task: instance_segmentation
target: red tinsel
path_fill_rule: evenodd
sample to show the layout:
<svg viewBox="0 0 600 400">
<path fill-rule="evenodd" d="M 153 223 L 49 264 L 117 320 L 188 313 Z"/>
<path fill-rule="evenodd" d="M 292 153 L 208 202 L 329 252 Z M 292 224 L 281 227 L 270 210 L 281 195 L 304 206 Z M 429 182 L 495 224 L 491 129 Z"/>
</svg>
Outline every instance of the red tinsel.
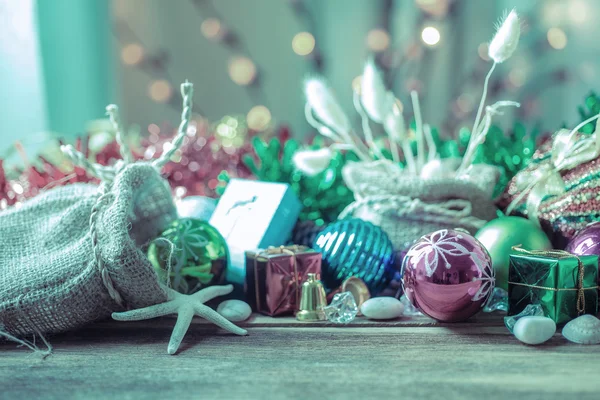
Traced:
<svg viewBox="0 0 600 400">
<path fill-rule="evenodd" d="M 220 183 L 219 177 L 222 171 L 226 171 L 229 177 L 254 178 L 242 161 L 244 154 L 253 153 L 251 142 L 252 131 L 241 148 L 223 147 L 218 139 L 205 127 L 198 127 L 194 134 L 188 134 L 181 148 L 176 154 L 176 159 L 165 166 L 162 172 L 177 196 L 200 195 L 214 198 L 218 196 L 216 190 Z M 50 188 L 78 182 L 83 183 L 99 181 L 90 176 L 82 168 L 74 168 L 68 163 L 64 166 L 57 165 L 43 157 L 39 157 L 36 163 L 20 169 L 15 169 L 8 174 L 0 158 L 0 209 L 22 202 Z M 165 143 L 172 139 L 174 133 L 167 130 L 167 134 L 153 134 L 141 140 L 141 145 L 132 150 L 135 159 L 153 159 L 159 156 Z M 114 140 L 102 148 L 95 156 L 95 162 L 104 165 L 113 165 L 120 157 L 118 145 Z M 89 135 L 77 140 L 75 147 L 89 157 Z M 282 141 L 290 137 L 288 128 L 282 126 L 276 134 Z M 7 175 L 14 177 L 9 180 Z"/>
<path fill-rule="evenodd" d="M 3 166 L 3 160 L 0 159 L 0 210 L 24 201 L 37 195 L 41 192 L 56 186 L 60 186 L 72 183 L 97 181 L 95 178 L 88 176 L 84 170 L 78 167 L 73 168 L 68 172 L 41 156 L 38 159 L 38 166 L 27 163 L 26 167 L 20 169 L 16 168 L 9 175 Z M 87 151 L 82 144 L 87 142 L 87 136 L 84 140 L 78 139 L 75 146 L 78 150 L 87 154 Z M 9 180 L 8 175 L 16 177 Z"/>
</svg>

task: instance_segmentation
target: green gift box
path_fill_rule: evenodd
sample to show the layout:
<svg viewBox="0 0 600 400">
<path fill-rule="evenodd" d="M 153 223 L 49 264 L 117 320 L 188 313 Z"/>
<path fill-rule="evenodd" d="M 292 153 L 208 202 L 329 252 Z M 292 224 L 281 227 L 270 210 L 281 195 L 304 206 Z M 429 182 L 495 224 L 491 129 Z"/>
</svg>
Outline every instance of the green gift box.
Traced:
<svg viewBox="0 0 600 400">
<path fill-rule="evenodd" d="M 598 255 L 576 256 L 563 251 L 554 250 L 546 251 L 527 251 L 514 248 L 524 254 L 510 254 L 508 293 L 508 316 L 515 315 L 523 311 L 528 304 L 540 304 L 546 316 L 552 319 L 558 324 L 565 323 L 583 314 L 589 314 L 596 315 L 598 308 L 598 292 L 597 288 L 598 268 Z"/>
</svg>

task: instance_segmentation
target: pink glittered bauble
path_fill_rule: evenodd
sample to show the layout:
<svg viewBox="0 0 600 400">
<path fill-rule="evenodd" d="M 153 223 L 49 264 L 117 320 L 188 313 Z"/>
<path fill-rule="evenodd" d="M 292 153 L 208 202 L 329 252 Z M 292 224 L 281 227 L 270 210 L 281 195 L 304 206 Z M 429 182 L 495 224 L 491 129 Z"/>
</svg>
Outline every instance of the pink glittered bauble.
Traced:
<svg viewBox="0 0 600 400">
<path fill-rule="evenodd" d="M 403 282 L 404 292 L 413 305 L 429 316 L 440 321 L 449 322 L 463 321 L 476 314 L 480 310 L 491 294 L 495 285 L 495 277 L 490 255 L 479 241 L 467 233 L 455 230 L 439 230 L 420 238 L 409 250 L 403 261 Z"/>
</svg>

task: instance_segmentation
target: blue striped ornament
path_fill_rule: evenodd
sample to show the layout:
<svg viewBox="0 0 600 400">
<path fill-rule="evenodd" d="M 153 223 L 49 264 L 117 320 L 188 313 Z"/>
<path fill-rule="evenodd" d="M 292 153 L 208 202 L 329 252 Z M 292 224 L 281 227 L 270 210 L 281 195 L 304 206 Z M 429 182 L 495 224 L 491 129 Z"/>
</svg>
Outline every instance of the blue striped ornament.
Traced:
<svg viewBox="0 0 600 400">
<path fill-rule="evenodd" d="M 339 287 L 346 278 L 354 276 L 363 280 L 369 289 L 372 296 L 375 296 L 386 287 L 393 277 L 395 271 L 394 266 L 394 252 L 393 245 L 384 231 L 371 223 L 355 218 L 336 221 L 330 224 L 315 238 L 313 248 L 322 253 L 322 266 L 321 281 L 328 290 L 333 290 Z"/>
</svg>

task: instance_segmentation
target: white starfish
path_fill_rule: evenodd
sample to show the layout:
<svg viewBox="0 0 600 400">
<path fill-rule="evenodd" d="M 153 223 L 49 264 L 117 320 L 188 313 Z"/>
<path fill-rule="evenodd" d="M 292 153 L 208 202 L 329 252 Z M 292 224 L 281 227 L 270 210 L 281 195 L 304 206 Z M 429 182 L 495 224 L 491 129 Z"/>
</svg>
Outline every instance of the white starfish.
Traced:
<svg viewBox="0 0 600 400">
<path fill-rule="evenodd" d="M 150 319 L 166 315 L 178 313 L 178 316 L 168 346 L 168 353 L 173 354 L 177 351 L 189 327 L 194 315 L 197 315 L 207 320 L 228 331 L 238 335 L 247 335 L 247 330 L 238 327 L 229 321 L 212 309 L 202 304 L 214 298 L 231 293 L 233 289 L 233 285 L 226 285 L 224 286 L 214 286 L 203 289 L 191 295 L 186 295 L 179 293 L 172 289 L 167 287 L 163 287 L 167 293 L 167 302 L 139 309 L 124 312 L 112 313 L 112 318 L 119 321 L 133 321 Z"/>
</svg>

